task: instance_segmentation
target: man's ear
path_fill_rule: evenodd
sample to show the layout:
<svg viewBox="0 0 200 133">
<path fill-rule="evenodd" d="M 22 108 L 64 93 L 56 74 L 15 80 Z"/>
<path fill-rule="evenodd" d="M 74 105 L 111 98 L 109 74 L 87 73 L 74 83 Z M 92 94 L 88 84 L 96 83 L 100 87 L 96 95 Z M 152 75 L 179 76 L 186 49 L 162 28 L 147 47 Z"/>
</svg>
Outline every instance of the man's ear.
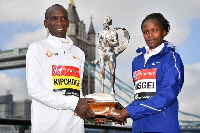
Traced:
<svg viewBox="0 0 200 133">
<path fill-rule="evenodd" d="M 48 28 L 47 21 L 45 18 L 44 23 L 45 28 Z"/>
</svg>

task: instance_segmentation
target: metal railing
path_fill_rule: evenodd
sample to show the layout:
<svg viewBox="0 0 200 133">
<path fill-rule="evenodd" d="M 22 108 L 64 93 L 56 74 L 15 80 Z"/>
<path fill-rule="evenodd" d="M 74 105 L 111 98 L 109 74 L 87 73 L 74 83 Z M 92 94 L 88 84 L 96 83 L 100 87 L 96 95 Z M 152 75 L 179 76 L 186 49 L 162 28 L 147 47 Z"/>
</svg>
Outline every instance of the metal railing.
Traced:
<svg viewBox="0 0 200 133">
<path fill-rule="evenodd" d="M 27 126 L 31 125 L 31 121 L 30 120 L 16 119 L 7 119 L 9 118 L 2 119 L 1 117 L 0 122 L 0 124 L 3 125 L 20 125 L 21 126 L 18 133 L 24 133 Z"/>
<path fill-rule="evenodd" d="M 1 119 L 0 117 L 0 125 L 21 125 L 20 129 L 19 129 L 18 133 L 24 133 L 27 127 L 31 125 L 31 121 L 30 120 L 16 119 Z M 110 130 L 125 131 L 132 131 L 132 128 L 130 127 L 115 126 L 107 125 L 98 125 L 85 123 L 84 126 L 85 128 L 94 129 L 104 129 L 104 132 L 108 132 Z"/>
<path fill-rule="evenodd" d="M 30 120 L 16 119 L 10 119 L 6 118 L 4 119 L 0 118 L 0 125 L 20 125 L 21 127 L 19 129 L 18 133 L 25 133 L 26 128 L 27 128 L 31 125 L 31 121 Z M 104 133 L 107 133 L 112 130 L 121 131 L 131 132 L 132 130 L 132 128 L 130 127 L 119 126 L 105 125 L 98 125 L 86 123 L 84 125 L 85 128 L 92 129 L 103 129 L 104 131 Z M 182 133 L 191 132 L 197 132 L 199 133 L 200 131 L 200 130 L 199 126 L 194 127 L 190 126 L 180 126 L 181 130 Z"/>
</svg>

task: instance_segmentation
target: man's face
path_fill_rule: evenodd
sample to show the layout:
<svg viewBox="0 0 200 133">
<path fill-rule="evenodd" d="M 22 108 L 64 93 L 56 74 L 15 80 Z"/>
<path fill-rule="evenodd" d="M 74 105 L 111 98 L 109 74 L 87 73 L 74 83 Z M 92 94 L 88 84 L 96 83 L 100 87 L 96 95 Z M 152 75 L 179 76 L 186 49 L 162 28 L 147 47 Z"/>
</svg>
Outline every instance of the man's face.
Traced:
<svg viewBox="0 0 200 133">
<path fill-rule="evenodd" d="M 64 8 L 57 6 L 50 8 L 47 14 L 47 19 L 45 20 L 44 21 L 45 28 L 48 28 L 51 35 L 54 36 L 61 38 L 66 38 L 66 35 L 67 29 L 69 26 L 68 14 L 66 10 Z"/>
<path fill-rule="evenodd" d="M 155 48 L 161 44 L 163 43 L 163 39 L 166 35 L 166 31 L 164 30 L 163 29 L 163 28 L 160 22 L 154 19 L 149 19 L 151 20 L 147 20 L 144 24 L 142 29 L 143 35 L 144 38 L 146 43 L 149 47 L 150 49 L 154 49 Z"/>
</svg>

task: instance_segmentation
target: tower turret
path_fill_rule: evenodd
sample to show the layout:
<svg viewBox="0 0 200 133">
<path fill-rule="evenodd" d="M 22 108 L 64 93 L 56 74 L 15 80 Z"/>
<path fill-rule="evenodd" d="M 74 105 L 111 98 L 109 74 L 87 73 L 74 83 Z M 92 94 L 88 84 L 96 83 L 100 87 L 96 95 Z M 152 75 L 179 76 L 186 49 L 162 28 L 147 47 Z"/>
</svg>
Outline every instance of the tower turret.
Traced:
<svg viewBox="0 0 200 133">
<path fill-rule="evenodd" d="M 70 3 L 67 11 L 68 11 L 69 26 L 68 30 L 67 31 L 67 35 L 70 36 L 76 36 L 76 35 L 78 32 L 78 25 L 80 21 L 79 17 L 77 13 L 75 5 L 73 0 L 70 0 Z"/>
<path fill-rule="evenodd" d="M 94 45 L 95 43 L 95 36 L 96 34 L 94 28 L 92 20 L 93 18 L 91 15 L 91 21 L 88 33 L 88 38 Z"/>
</svg>

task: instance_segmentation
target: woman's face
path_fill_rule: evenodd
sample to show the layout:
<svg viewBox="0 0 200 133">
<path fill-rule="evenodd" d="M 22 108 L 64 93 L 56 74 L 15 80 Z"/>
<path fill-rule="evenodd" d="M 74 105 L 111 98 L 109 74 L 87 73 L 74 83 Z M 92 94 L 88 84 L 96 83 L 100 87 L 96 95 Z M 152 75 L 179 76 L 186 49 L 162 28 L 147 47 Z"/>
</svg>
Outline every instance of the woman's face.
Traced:
<svg viewBox="0 0 200 133">
<path fill-rule="evenodd" d="M 166 35 L 166 31 L 163 28 L 163 27 L 160 22 L 155 19 L 150 19 L 148 20 L 143 24 L 142 31 L 144 39 L 146 43 L 149 47 L 149 49 L 153 49 L 157 47 L 163 43 L 163 40 Z"/>
</svg>

